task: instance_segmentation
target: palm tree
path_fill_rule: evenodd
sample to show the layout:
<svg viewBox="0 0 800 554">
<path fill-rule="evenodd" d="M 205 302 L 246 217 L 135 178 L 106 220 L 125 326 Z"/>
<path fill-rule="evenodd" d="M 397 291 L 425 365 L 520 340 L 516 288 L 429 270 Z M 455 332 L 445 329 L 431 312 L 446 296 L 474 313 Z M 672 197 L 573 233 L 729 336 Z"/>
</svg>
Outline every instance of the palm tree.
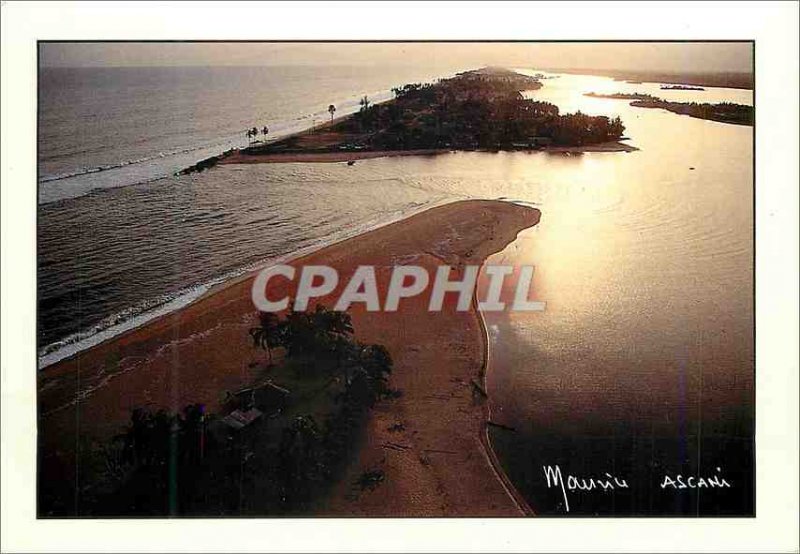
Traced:
<svg viewBox="0 0 800 554">
<path fill-rule="evenodd" d="M 363 132 L 366 121 L 367 115 L 367 109 L 369 108 L 370 102 L 366 95 L 360 99 L 359 103 L 361 107 L 360 111 L 358 115 L 359 126 L 361 131 Z"/>
<path fill-rule="evenodd" d="M 251 129 L 251 133 L 253 137 L 254 141 L 255 141 L 258 135 L 258 130 L 255 126 Z"/>
<path fill-rule="evenodd" d="M 269 131 L 268 127 L 265 124 L 264 127 L 262 129 L 262 133 L 264 136 L 264 138 L 265 142 Z"/>
<path fill-rule="evenodd" d="M 312 316 L 315 326 L 320 330 L 326 333 L 342 335 L 351 335 L 354 331 L 352 324 L 351 316 L 345 312 L 327 309 L 322 304 L 317 304 L 314 312 Z"/>
<path fill-rule="evenodd" d="M 259 326 L 250 329 L 248 334 L 253 338 L 254 346 L 259 347 L 268 351 L 269 363 L 271 366 L 272 362 L 271 347 L 281 346 L 281 332 L 282 328 L 279 318 L 275 313 L 269 312 L 259 312 Z"/>
<path fill-rule="evenodd" d="M 332 104 L 331 103 L 328 107 L 328 111 L 330 115 L 331 119 L 331 123 L 333 122 L 334 114 L 336 111 L 336 107 Z"/>
</svg>

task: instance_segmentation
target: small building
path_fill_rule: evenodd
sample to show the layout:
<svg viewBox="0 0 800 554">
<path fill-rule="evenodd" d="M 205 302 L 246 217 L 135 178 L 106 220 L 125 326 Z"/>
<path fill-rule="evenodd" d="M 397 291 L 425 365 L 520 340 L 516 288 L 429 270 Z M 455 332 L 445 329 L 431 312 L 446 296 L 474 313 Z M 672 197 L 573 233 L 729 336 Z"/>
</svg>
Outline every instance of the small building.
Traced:
<svg viewBox="0 0 800 554">
<path fill-rule="evenodd" d="M 261 411 L 255 408 L 251 408 L 245 411 L 239 410 L 235 410 L 221 419 L 222 423 L 235 430 L 240 430 L 248 426 L 259 419 L 263 414 Z"/>
<path fill-rule="evenodd" d="M 270 381 L 267 382 L 254 387 L 242 389 L 234 393 L 228 393 L 224 403 L 226 408 L 232 410 L 246 411 L 254 408 L 270 417 L 279 414 L 286 406 L 290 391 Z"/>
</svg>

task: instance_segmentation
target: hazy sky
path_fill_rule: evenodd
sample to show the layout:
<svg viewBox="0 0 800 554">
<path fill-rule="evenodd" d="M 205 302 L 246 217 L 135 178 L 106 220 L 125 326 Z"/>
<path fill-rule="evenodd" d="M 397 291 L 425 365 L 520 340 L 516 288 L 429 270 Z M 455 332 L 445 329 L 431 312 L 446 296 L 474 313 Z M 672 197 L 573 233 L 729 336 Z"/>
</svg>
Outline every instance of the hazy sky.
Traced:
<svg viewBox="0 0 800 554">
<path fill-rule="evenodd" d="M 488 64 L 550 68 L 641 70 L 693 72 L 700 71 L 751 71 L 752 52 L 750 43 L 427 43 L 335 43 L 53 43 L 41 44 L 41 65 L 53 67 L 232 65 L 316 65 L 326 64 L 347 65 L 422 65 L 428 67 L 475 67 Z"/>
</svg>

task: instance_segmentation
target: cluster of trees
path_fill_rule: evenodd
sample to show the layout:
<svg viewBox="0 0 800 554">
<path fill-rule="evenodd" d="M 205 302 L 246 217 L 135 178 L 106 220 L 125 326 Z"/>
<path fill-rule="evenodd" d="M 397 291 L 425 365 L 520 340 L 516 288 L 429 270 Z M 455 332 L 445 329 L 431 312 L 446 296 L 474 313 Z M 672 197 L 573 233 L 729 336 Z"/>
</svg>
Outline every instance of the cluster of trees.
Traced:
<svg viewBox="0 0 800 554">
<path fill-rule="evenodd" d="M 510 148 L 520 144 L 526 145 L 535 142 L 534 138 L 545 138 L 559 145 L 579 145 L 615 140 L 622 136 L 624 127 L 619 118 L 612 120 L 603 116 L 589 116 L 581 113 L 561 115 L 555 105 L 524 98 L 520 91 L 524 88 L 532 88 L 529 77 L 519 76 L 524 81 L 505 75 L 467 73 L 432 84 L 413 83 L 393 89 L 395 100 L 381 104 L 371 104 L 363 98 L 361 108 L 353 117 L 339 123 L 333 129 L 348 134 L 362 134 L 365 145 L 375 149 L 417 149 L 428 148 L 489 149 Z"/>
<path fill-rule="evenodd" d="M 544 130 L 546 136 L 550 136 L 555 144 L 566 145 L 577 145 L 594 144 L 622 137 L 625 128 L 619 116 L 612 119 L 605 117 L 591 116 L 578 112 L 574 114 L 566 114 L 552 120 L 545 125 Z"/>
<path fill-rule="evenodd" d="M 591 92 L 586 94 L 586 96 L 597 98 L 628 100 L 632 100 L 630 105 L 635 107 L 664 109 L 679 114 L 687 115 L 697 118 L 735 124 L 748 125 L 754 125 L 754 107 L 727 102 L 719 103 L 671 102 L 646 93 L 622 93 L 602 94 Z M 669 87 L 669 89 L 694 90 L 692 87 Z"/>
<path fill-rule="evenodd" d="M 259 325 L 249 331 L 255 345 L 268 351 L 271 364 L 273 348 L 282 348 L 287 357 L 298 362 L 303 370 L 326 374 L 333 379 L 343 378 L 344 388 L 339 397 L 358 407 L 369 409 L 379 397 L 388 393 L 388 377 L 393 363 L 385 346 L 364 344 L 354 339 L 351 317 L 346 312 L 330 310 L 318 304 L 313 311 L 289 312 L 283 319 L 271 312 L 259 312 Z"/>
<path fill-rule="evenodd" d="M 250 144 L 251 144 L 257 140 L 259 133 L 259 129 L 255 126 L 245 131 L 246 136 Z M 268 126 L 264 125 L 260 131 L 263 135 L 265 140 L 269 132 Z"/>
<path fill-rule="evenodd" d="M 329 310 L 318 304 L 313 312 L 291 312 L 284 318 L 280 318 L 277 314 L 269 312 L 259 312 L 259 326 L 251 328 L 249 332 L 256 346 L 261 347 L 268 351 L 271 363 L 273 348 L 282 347 L 286 349 L 288 355 L 293 356 L 301 355 L 324 358 L 345 344 L 350 344 L 353 329 L 350 316 L 345 312 Z"/>
<path fill-rule="evenodd" d="M 207 413 L 202 405 L 189 405 L 180 412 L 133 410 L 128 428 L 114 440 L 113 459 L 108 459 L 106 481 L 110 483 L 87 510 L 93 515 L 253 515 L 296 513 L 304 509 L 332 480 L 364 419 L 364 414 L 379 398 L 398 394 L 387 386 L 393 360 L 382 345 L 364 344 L 354 339 L 350 315 L 317 306 L 313 312 L 290 312 L 285 318 L 259 313 L 259 324 L 249 331 L 255 346 L 284 352 L 282 363 L 289 364 L 315 382 L 322 378 L 327 384 L 315 392 L 325 409 L 302 411 L 295 410 L 274 418 L 263 418 L 223 439 L 209 430 L 216 424 L 219 428 L 220 415 Z M 316 399 L 312 397 L 305 402 L 313 408 Z"/>
<path fill-rule="evenodd" d="M 754 122 L 754 107 L 726 102 L 713 104 L 709 103 L 695 103 L 671 102 L 655 98 L 654 99 L 638 100 L 631 102 L 631 106 L 647 108 L 658 108 L 665 109 L 674 113 L 686 115 L 697 118 L 727 123 L 752 126 Z"/>
<path fill-rule="evenodd" d="M 202 474 L 207 441 L 205 432 L 208 419 L 203 404 L 191 404 L 178 413 L 159 410 L 155 413 L 138 407 L 132 411 L 130 423 L 124 432 L 114 437 L 112 444 L 103 449 L 105 473 L 100 476 L 98 490 L 84 501 L 85 509 L 92 515 L 165 515 L 178 513 L 190 490 L 187 486 Z"/>
<path fill-rule="evenodd" d="M 612 93 L 606 94 L 591 92 L 587 92 L 584 96 L 596 98 L 610 99 L 631 100 L 647 100 L 660 101 L 658 98 L 646 93 Z"/>
</svg>

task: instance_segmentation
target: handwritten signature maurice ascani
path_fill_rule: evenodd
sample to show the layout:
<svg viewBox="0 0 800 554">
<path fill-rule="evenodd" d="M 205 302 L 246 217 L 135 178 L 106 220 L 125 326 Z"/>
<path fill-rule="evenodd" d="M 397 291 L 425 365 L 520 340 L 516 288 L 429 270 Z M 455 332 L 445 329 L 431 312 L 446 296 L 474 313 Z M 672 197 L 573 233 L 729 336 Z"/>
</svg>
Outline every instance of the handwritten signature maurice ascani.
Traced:
<svg viewBox="0 0 800 554">
<path fill-rule="evenodd" d="M 548 488 L 560 487 L 563 497 L 566 511 L 570 512 L 568 492 L 597 490 L 603 492 L 630 488 L 626 480 L 606 472 L 602 477 L 578 477 L 568 474 L 565 480 L 559 465 L 551 466 L 542 466 L 547 483 Z M 714 488 L 730 488 L 731 484 L 721 476 L 721 468 L 717 466 L 715 475 L 703 477 L 699 476 L 684 476 L 680 474 L 673 475 L 665 474 L 659 484 L 661 489 L 672 489 L 676 490 Z"/>
</svg>

